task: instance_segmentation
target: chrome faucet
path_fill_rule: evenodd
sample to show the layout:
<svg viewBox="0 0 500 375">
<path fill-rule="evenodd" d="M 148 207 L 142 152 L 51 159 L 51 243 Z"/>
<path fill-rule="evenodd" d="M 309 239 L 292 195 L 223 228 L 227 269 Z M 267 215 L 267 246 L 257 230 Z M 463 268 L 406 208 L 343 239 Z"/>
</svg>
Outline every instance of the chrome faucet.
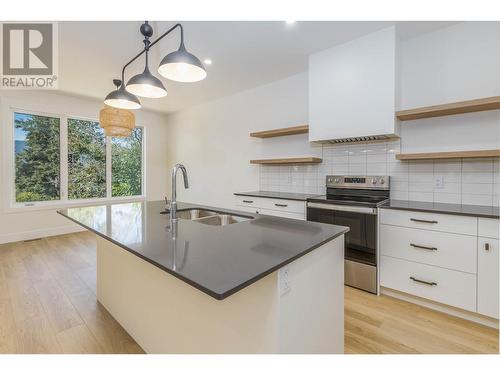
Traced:
<svg viewBox="0 0 500 375">
<path fill-rule="evenodd" d="M 185 166 L 181 164 L 177 164 L 173 167 L 172 172 L 172 177 L 171 175 L 172 183 L 172 196 L 170 204 L 170 219 L 173 220 L 178 220 L 177 217 L 177 212 L 176 191 L 176 178 L 177 172 L 179 169 L 183 172 L 184 186 L 186 189 L 189 188 L 187 173 Z"/>
</svg>

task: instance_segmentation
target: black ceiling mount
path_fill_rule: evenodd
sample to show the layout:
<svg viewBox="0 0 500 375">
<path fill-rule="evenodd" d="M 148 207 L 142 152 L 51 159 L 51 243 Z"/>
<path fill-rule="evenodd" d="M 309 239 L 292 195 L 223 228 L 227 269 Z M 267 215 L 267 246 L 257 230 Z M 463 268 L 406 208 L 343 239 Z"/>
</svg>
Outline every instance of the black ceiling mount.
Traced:
<svg viewBox="0 0 500 375">
<path fill-rule="evenodd" d="M 150 26 L 148 21 L 146 21 L 141 25 L 140 30 L 141 34 L 146 37 L 149 38 L 153 35 L 153 29 L 151 25 Z"/>
</svg>

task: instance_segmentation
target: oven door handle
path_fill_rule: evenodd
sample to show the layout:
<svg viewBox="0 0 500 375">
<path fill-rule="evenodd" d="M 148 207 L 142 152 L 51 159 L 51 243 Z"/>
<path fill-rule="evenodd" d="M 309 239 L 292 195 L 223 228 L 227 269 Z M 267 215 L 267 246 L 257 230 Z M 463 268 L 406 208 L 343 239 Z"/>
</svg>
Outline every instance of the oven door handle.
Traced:
<svg viewBox="0 0 500 375">
<path fill-rule="evenodd" d="M 372 207 L 368 207 L 341 205 L 329 204 L 309 202 L 307 204 L 307 208 L 316 208 L 334 211 L 340 211 L 360 213 L 375 215 L 377 214 L 377 209 Z"/>
</svg>

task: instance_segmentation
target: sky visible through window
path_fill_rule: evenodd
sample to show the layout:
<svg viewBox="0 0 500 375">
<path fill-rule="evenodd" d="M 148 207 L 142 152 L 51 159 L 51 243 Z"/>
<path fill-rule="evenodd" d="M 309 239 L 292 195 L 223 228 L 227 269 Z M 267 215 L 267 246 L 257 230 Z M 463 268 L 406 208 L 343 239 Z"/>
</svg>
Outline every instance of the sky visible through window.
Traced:
<svg viewBox="0 0 500 375">
<path fill-rule="evenodd" d="M 24 131 L 20 128 L 15 128 L 14 141 L 15 139 L 15 153 L 17 154 L 23 150 L 25 146 L 26 138 L 26 132 Z M 15 121 L 24 121 L 31 120 L 32 116 L 27 114 L 17 113 L 14 114 L 15 118 Z"/>
</svg>

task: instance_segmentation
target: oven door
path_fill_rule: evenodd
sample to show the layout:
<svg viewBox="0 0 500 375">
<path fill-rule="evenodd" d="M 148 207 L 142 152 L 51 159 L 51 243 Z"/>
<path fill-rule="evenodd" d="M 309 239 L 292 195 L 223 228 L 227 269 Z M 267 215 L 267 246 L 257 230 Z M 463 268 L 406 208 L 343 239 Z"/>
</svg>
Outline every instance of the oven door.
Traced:
<svg viewBox="0 0 500 375">
<path fill-rule="evenodd" d="M 344 270 L 345 284 L 372 293 L 377 294 L 377 258 L 376 254 L 377 232 L 377 210 L 373 208 L 354 206 L 350 206 L 327 204 L 308 202 L 307 213 L 307 220 L 350 227 L 350 231 L 345 234 L 345 263 Z"/>
<path fill-rule="evenodd" d="M 350 231 L 345 236 L 345 259 L 348 260 L 372 266 L 376 266 L 377 262 L 376 250 L 377 236 L 377 212 L 375 208 L 367 207 L 338 205 L 309 202 L 307 209 L 307 220 L 350 227 Z"/>
</svg>

